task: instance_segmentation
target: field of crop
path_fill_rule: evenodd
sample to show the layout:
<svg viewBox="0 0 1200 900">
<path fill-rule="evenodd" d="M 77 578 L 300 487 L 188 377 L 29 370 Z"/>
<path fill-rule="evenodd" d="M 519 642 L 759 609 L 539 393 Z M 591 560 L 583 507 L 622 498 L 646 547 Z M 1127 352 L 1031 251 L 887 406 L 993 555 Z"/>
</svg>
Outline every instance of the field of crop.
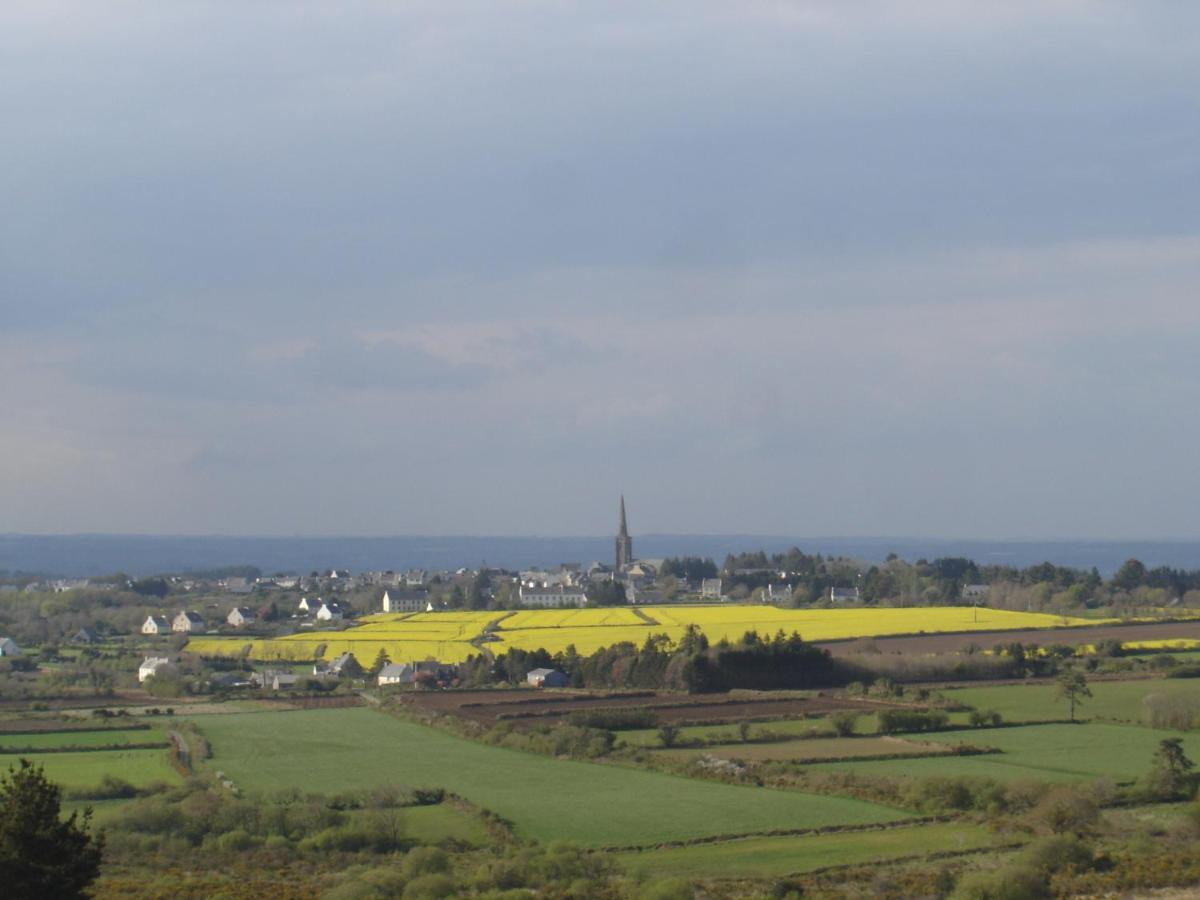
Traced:
<svg viewBox="0 0 1200 900">
<path fill-rule="evenodd" d="M 647 876 L 696 879 L 781 877 L 831 866 L 862 864 L 917 855 L 990 847 L 996 838 L 985 827 L 964 823 L 939 823 L 860 832 L 847 832 L 821 835 L 757 837 L 620 854 L 620 860 L 630 873 Z"/>
<path fill-rule="evenodd" d="M 1193 680 L 1156 678 L 1115 681 L 1091 681 L 1088 686 L 1093 696 L 1083 700 L 1076 710 L 1076 717 L 1081 720 L 1093 719 L 1123 723 L 1139 723 L 1143 721 L 1143 699 L 1151 694 L 1195 696 L 1200 689 Z M 1058 699 L 1056 685 L 1044 683 L 970 687 L 944 691 L 948 699 L 984 710 L 996 710 L 1008 721 L 1047 721 L 1065 719 L 1069 711 L 1066 701 Z"/>
<path fill-rule="evenodd" d="M 953 745 L 959 743 L 991 746 L 1002 752 L 992 755 L 819 764 L 821 768 L 843 769 L 866 775 L 882 775 L 906 777 L 962 776 L 985 776 L 1001 781 L 1028 779 L 1043 781 L 1075 781 L 1107 776 L 1119 782 L 1133 781 L 1148 771 L 1161 739 L 1174 733 L 1133 726 L 1090 723 L 1034 725 L 1012 728 L 962 730 L 922 735 L 923 740 Z M 1190 757 L 1200 756 L 1200 734 L 1184 736 L 1184 747 Z"/>
<path fill-rule="evenodd" d="M 640 845 L 712 835 L 895 821 L 905 813 L 862 801 L 700 781 L 623 767 L 557 759 L 474 743 L 366 708 L 203 716 L 194 720 L 213 746 L 212 766 L 225 772 L 244 791 L 294 788 L 322 793 L 387 784 L 445 787 L 513 822 L 519 835 L 541 840 L 568 839 L 591 847 Z"/>
<path fill-rule="evenodd" d="M 678 641 L 690 624 L 700 629 L 710 641 L 736 640 L 752 629 L 764 635 L 797 632 L 808 641 L 829 641 L 903 634 L 965 632 L 1016 629 L 1076 627 L 1098 621 L 1031 613 L 966 607 L 787 610 L 769 606 L 731 606 L 658 606 L 631 608 L 564 610 L 529 610 L 508 614 L 500 612 L 443 612 L 408 614 L 379 614 L 365 617 L 357 627 L 332 632 L 308 631 L 275 639 L 247 640 L 243 638 L 199 637 L 189 642 L 188 649 L 203 656 L 238 657 L 248 645 L 251 658 L 258 660 L 300 661 L 332 657 L 349 650 L 363 663 L 371 662 L 382 648 L 394 662 L 434 658 L 446 662 L 460 662 L 481 652 L 468 642 L 482 636 L 489 623 L 498 622 L 494 640 L 486 645 L 495 654 L 510 648 L 561 652 L 572 646 L 583 655 L 624 641 L 640 644 L 651 634 L 665 634 Z"/>
</svg>

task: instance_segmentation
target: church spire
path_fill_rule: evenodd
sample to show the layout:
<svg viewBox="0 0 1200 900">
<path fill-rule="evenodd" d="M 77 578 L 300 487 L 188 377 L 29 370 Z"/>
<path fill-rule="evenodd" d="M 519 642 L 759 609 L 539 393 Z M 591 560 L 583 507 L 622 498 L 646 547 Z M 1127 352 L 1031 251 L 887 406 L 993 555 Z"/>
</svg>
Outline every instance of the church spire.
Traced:
<svg viewBox="0 0 1200 900">
<path fill-rule="evenodd" d="M 633 549 L 632 540 L 628 532 L 624 498 L 622 494 L 620 501 L 620 513 L 619 530 L 615 542 L 615 558 L 616 568 L 618 572 L 633 562 Z"/>
</svg>

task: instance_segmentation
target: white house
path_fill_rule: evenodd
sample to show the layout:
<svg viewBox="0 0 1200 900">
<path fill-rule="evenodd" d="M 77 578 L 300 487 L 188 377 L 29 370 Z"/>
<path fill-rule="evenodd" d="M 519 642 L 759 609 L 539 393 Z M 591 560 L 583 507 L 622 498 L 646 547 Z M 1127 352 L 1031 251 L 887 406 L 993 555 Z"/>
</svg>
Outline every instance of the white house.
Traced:
<svg viewBox="0 0 1200 900">
<path fill-rule="evenodd" d="M 793 590 L 791 585 L 784 584 L 782 585 L 768 585 L 763 594 L 763 601 L 767 603 L 779 603 L 783 602 L 790 603 L 793 595 Z"/>
<path fill-rule="evenodd" d="M 157 675 L 161 672 L 168 671 L 174 667 L 170 659 L 165 657 L 147 657 L 140 666 L 138 672 L 138 679 L 140 683 L 144 682 L 149 678 Z"/>
<path fill-rule="evenodd" d="M 411 664 L 389 663 L 378 673 L 377 682 L 379 686 L 402 684 L 412 684 L 417 671 Z"/>
<path fill-rule="evenodd" d="M 701 598 L 711 600 L 719 600 L 723 597 L 722 585 L 723 587 L 722 578 L 706 578 L 701 581 Z"/>
<path fill-rule="evenodd" d="M 206 630 L 204 620 L 197 613 L 189 611 L 181 611 L 175 618 L 172 623 L 171 628 L 174 632 L 203 634 Z"/>
<path fill-rule="evenodd" d="M 382 600 L 382 610 L 388 613 L 411 612 L 418 612 L 426 610 L 429 606 L 428 595 L 426 591 L 385 591 Z"/>
<path fill-rule="evenodd" d="M 340 621 L 345 618 L 345 610 L 336 602 L 327 602 L 322 604 L 316 613 L 316 619 L 323 621 Z"/>
<path fill-rule="evenodd" d="M 566 687 L 570 684 L 568 677 L 562 672 L 558 670 L 545 668 L 538 668 L 527 673 L 527 684 L 536 687 Z"/>
<path fill-rule="evenodd" d="M 150 615 L 141 627 L 141 633 L 148 635 L 152 635 L 165 634 L 171 631 L 171 623 L 164 617 L 160 616 Z"/>
<path fill-rule="evenodd" d="M 236 607 L 227 615 L 227 622 L 230 626 L 237 627 L 241 627 L 256 621 L 257 617 L 256 613 L 248 607 Z"/>
<path fill-rule="evenodd" d="M 833 602 L 857 602 L 860 598 L 860 592 L 858 588 L 843 588 L 831 587 L 829 599 Z"/>
<path fill-rule="evenodd" d="M 523 605 L 543 608 L 580 607 L 586 606 L 587 598 L 584 589 L 575 587 L 538 587 L 530 588 L 522 585 L 519 591 L 520 600 Z"/>
<path fill-rule="evenodd" d="M 0 657 L 13 657 L 22 655 L 21 650 L 13 639 L 5 637 L 0 637 Z"/>
<path fill-rule="evenodd" d="M 307 597 L 302 597 L 297 608 L 299 613 L 303 615 L 309 615 L 315 613 L 324 602 L 319 597 L 313 601 L 309 601 Z"/>
</svg>

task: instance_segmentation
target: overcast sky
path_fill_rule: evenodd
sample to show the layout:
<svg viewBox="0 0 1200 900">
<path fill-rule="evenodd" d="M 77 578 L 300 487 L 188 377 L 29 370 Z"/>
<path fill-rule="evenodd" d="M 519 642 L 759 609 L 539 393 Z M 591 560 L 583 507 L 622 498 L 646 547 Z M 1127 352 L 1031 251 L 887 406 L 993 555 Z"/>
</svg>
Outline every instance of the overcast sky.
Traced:
<svg viewBox="0 0 1200 900">
<path fill-rule="evenodd" d="M 0 20 L 0 532 L 598 534 L 613 530 L 620 491 L 636 532 L 983 537 L 1200 537 L 1200 4 L 1037 0 L 760 2 L 117 2 L 6 2 Z"/>
</svg>

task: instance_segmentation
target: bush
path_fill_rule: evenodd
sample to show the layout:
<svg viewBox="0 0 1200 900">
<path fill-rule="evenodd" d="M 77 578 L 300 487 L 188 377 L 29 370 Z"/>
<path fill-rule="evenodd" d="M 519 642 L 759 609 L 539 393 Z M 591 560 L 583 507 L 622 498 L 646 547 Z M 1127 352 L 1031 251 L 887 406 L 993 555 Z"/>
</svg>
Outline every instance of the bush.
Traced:
<svg viewBox="0 0 1200 900">
<path fill-rule="evenodd" d="M 402 866 L 402 870 L 405 876 L 409 878 L 427 875 L 444 873 L 448 871 L 450 866 L 450 860 L 445 851 L 435 847 L 418 847 L 409 852 L 405 857 Z"/>
<path fill-rule="evenodd" d="M 1034 869 L 1021 866 L 1009 866 L 998 870 L 970 873 L 961 880 L 951 896 L 956 900 L 1040 900 L 1050 896 L 1047 880 Z"/>
<path fill-rule="evenodd" d="M 969 714 L 968 720 L 972 727 L 985 727 L 989 726 L 994 727 L 1002 724 L 1002 718 L 999 712 L 993 711 L 986 711 L 974 709 Z"/>
<path fill-rule="evenodd" d="M 1173 678 L 1200 678 L 1200 665 L 1182 665 L 1174 668 L 1167 672 L 1166 677 Z"/>
<path fill-rule="evenodd" d="M 658 728 L 657 736 L 661 744 L 664 748 L 668 748 L 672 747 L 677 743 L 680 733 L 680 728 L 674 724 L 667 723 Z"/>
<path fill-rule="evenodd" d="M 1077 838 L 1063 835 L 1058 835 L 1034 842 L 1022 853 L 1022 860 L 1029 867 L 1047 876 L 1071 867 L 1077 870 L 1085 870 L 1093 865 L 1094 855 L 1090 848 Z"/>
<path fill-rule="evenodd" d="M 456 890 L 453 880 L 448 876 L 443 874 L 432 874 L 417 878 L 407 884 L 402 895 L 403 900 L 437 900 L 454 895 Z"/>
<path fill-rule="evenodd" d="M 646 709 L 610 709 L 579 710 L 572 712 L 566 720 L 572 725 L 610 730 L 639 729 L 657 727 L 658 717 L 654 711 Z"/>
<path fill-rule="evenodd" d="M 858 713 L 851 711 L 841 711 L 832 714 L 829 718 L 830 723 L 837 735 L 841 737 L 847 737 L 854 734 L 859 715 Z"/>
<path fill-rule="evenodd" d="M 948 721 L 948 714 L 941 710 L 922 711 L 890 709 L 878 712 L 878 733 L 885 734 L 931 731 L 944 728 Z"/>
<path fill-rule="evenodd" d="M 422 806 L 437 805 L 443 802 L 445 798 L 445 790 L 441 788 L 415 788 L 412 792 L 413 801 L 415 805 Z"/>
<path fill-rule="evenodd" d="M 680 879 L 672 879 L 652 883 L 644 887 L 638 894 L 640 900 L 692 900 L 696 892 L 688 882 Z"/>
</svg>

